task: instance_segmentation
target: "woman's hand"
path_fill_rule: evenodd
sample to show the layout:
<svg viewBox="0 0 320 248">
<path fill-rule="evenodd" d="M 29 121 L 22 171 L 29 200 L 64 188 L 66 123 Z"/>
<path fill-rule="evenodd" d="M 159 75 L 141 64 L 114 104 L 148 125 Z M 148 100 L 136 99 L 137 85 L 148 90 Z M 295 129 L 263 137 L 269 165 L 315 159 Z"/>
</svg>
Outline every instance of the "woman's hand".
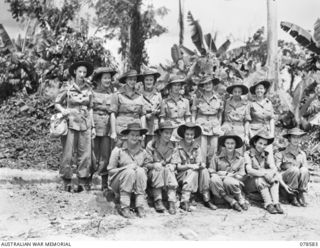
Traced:
<svg viewBox="0 0 320 248">
<path fill-rule="evenodd" d="M 95 128 L 92 128 L 91 133 L 91 138 L 94 139 L 95 139 L 96 135 L 96 131 Z"/>
<path fill-rule="evenodd" d="M 115 142 L 117 138 L 117 135 L 114 131 L 112 134 L 111 132 L 110 138 L 114 140 Z"/>
</svg>

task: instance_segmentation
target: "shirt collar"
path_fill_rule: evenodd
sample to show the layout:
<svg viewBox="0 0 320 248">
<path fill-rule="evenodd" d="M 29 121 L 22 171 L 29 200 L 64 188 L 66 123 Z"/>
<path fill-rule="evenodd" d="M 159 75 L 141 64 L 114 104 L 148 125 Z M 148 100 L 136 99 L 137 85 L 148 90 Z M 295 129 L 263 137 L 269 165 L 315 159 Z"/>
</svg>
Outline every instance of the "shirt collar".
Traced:
<svg viewBox="0 0 320 248">
<path fill-rule="evenodd" d="M 267 152 L 265 151 L 260 154 L 258 154 L 257 150 L 254 148 L 250 148 L 250 155 L 253 157 L 259 157 L 257 156 L 264 158 L 267 156 Z"/>
<path fill-rule="evenodd" d="M 159 148 L 160 144 L 160 140 L 159 139 L 157 140 L 156 141 L 154 145 L 154 148 L 157 149 Z M 168 145 L 166 147 L 173 149 L 174 147 L 174 146 L 173 142 L 169 141 Z"/>
<path fill-rule="evenodd" d="M 184 140 L 181 140 L 179 143 L 178 148 L 181 149 L 182 149 L 187 152 L 186 146 Z M 192 150 L 197 149 L 199 148 L 199 144 L 194 141 L 193 140 L 192 146 Z"/>
<path fill-rule="evenodd" d="M 170 101 L 170 99 L 174 101 L 177 100 L 171 95 L 173 94 L 169 94 L 168 98 Z M 178 100 L 181 100 L 182 98 L 181 94 L 180 96 L 179 94 Z"/>
<path fill-rule="evenodd" d="M 135 95 L 136 93 L 136 95 L 140 95 L 140 93 L 139 92 L 135 90 L 133 95 L 132 96 L 128 95 L 128 91 L 127 90 L 128 86 L 126 85 L 125 85 L 119 89 L 119 93 L 122 94 L 127 95 L 125 96 L 131 97 Z"/>
<path fill-rule="evenodd" d="M 228 159 L 227 155 L 225 151 L 223 151 L 217 156 L 220 158 L 225 158 L 227 160 Z M 236 151 L 235 151 L 234 155 L 232 159 L 239 159 L 240 157 L 240 153 Z"/>
<path fill-rule="evenodd" d="M 128 148 L 127 142 L 124 142 L 122 146 L 123 151 L 124 150 L 128 150 L 126 151 L 130 150 Z M 143 149 L 140 143 L 139 145 L 139 149 L 137 153 L 136 154 L 142 151 L 143 151 Z"/>
<path fill-rule="evenodd" d="M 150 92 L 147 93 L 144 89 L 142 93 L 145 97 L 151 96 L 154 96 L 157 92 L 154 87 L 153 90 L 149 93 Z"/>
<path fill-rule="evenodd" d="M 290 143 L 286 148 L 285 151 L 286 153 L 290 153 L 294 155 L 295 156 L 299 155 L 301 151 L 301 150 L 298 146 L 298 150 L 295 146 L 294 148 Z"/>
<path fill-rule="evenodd" d="M 242 99 L 238 102 L 235 102 L 233 97 L 231 97 L 229 101 L 229 104 L 233 106 L 237 106 L 235 105 L 240 104 L 241 106 L 245 105 L 245 101 L 241 98 Z"/>
</svg>

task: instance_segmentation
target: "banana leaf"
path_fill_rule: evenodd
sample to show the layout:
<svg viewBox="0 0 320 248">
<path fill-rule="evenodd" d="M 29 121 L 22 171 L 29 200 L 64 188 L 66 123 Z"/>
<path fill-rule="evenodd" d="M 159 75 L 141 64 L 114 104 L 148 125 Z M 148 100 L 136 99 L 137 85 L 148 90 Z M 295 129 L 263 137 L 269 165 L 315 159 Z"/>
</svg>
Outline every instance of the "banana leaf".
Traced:
<svg viewBox="0 0 320 248">
<path fill-rule="evenodd" d="M 187 55 L 192 56 L 196 55 L 197 54 L 188 48 L 182 45 L 179 46 L 182 52 Z"/>
<path fill-rule="evenodd" d="M 171 48 L 171 56 L 175 64 L 176 63 L 177 63 L 180 58 L 181 60 L 182 56 L 179 48 L 175 43 Z"/>
<path fill-rule="evenodd" d="M 187 17 L 188 20 L 192 28 L 191 31 L 191 38 L 197 49 L 203 57 L 204 56 L 205 56 L 207 52 L 204 46 L 203 41 L 203 35 L 201 27 L 198 21 L 194 20 L 194 19 L 190 11 L 189 10 Z"/>
<path fill-rule="evenodd" d="M 301 27 L 295 24 L 288 22 L 281 22 L 281 24 L 280 24 L 282 29 L 287 32 L 301 45 L 307 49 L 317 54 L 320 54 L 320 48 L 318 47 L 311 34 L 307 31 Z"/>
<path fill-rule="evenodd" d="M 217 49 L 215 43 L 212 38 L 211 34 L 209 33 L 205 35 L 204 34 L 204 38 L 207 45 L 210 50 L 214 53 L 218 52 L 217 51 Z"/>
<path fill-rule="evenodd" d="M 217 52 L 217 55 L 218 57 L 226 53 L 226 52 L 230 46 L 231 44 L 230 40 L 229 39 L 225 41 L 219 48 Z"/>
</svg>

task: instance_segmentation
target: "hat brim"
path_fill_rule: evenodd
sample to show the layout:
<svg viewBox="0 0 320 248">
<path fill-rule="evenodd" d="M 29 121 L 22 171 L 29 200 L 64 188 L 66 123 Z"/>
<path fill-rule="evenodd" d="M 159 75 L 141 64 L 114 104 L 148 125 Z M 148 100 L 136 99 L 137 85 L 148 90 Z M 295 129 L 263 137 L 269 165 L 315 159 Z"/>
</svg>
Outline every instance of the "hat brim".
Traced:
<svg viewBox="0 0 320 248">
<path fill-rule="evenodd" d="M 164 128 L 159 128 L 154 131 L 155 134 L 160 135 L 160 132 L 163 130 L 173 130 L 176 128 L 172 127 L 162 127 Z"/>
<path fill-rule="evenodd" d="M 255 90 L 257 86 L 262 84 L 265 88 L 266 90 L 266 94 L 269 89 L 271 85 L 271 83 L 269 81 L 265 80 L 262 81 L 260 81 L 256 83 L 252 86 L 250 88 L 250 93 L 254 95 L 255 95 Z"/>
<path fill-rule="evenodd" d="M 225 147 L 225 140 L 228 139 L 234 139 L 236 143 L 236 145 L 235 149 L 241 148 L 243 146 L 243 142 L 241 138 L 239 136 L 235 135 L 226 135 L 219 137 L 218 141 L 218 145 L 224 147 Z"/>
<path fill-rule="evenodd" d="M 301 132 L 297 133 L 288 133 L 281 136 L 287 139 L 291 136 L 293 135 L 298 136 L 302 136 L 306 135 L 306 132 Z"/>
<path fill-rule="evenodd" d="M 121 84 L 125 84 L 126 82 L 126 78 L 133 77 L 137 77 L 137 82 L 141 82 L 143 78 L 142 79 L 142 75 L 138 74 L 134 74 L 130 75 L 125 75 L 121 76 L 118 80 Z"/>
<path fill-rule="evenodd" d="M 80 62 L 76 62 L 72 64 L 69 68 L 69 74 L 74 77 L 75 77 L 75 71 L 78 67 L 83 66 L 87 68 L 87 72 L 86 77 L 88 77 L 93 74 L 94 69 L 93 65 L 91 63 L 84 61 L 78 61 Z"/>
<path fill-rule="evenodd" d="M 156 80 L 160 77 L 160 73 L 156 72 L 155 73 L 151 73 L 141 74 L 142 81 L 144 81 L 144 78 L 147 76 L 154 76 L 155 80 Z"/>
<path fill-rule="evenodd" d="M 102 70 L 104 71 L 100 71 L 93 74 L 92 81 L 97 81 L 100 76 L 106 73 L 107 74 L 111 74 L 111 78 L 112 77 L 118 72 L 114 70 Z"/>
<path fill-rule="evenodd" d="M 129 128 L 131 129 L 126 129 L 120 132 L 121 135 L 128 135 L 130 131 L 140 131 L 140 134 L 141 136 L 147 133 L 148 131 L 147 129 L 141 128 Z"/>
<path fill-rule="evenodd" d="M 201 136 L 202 132 L 201 127 L 196 125 L 192 127 L 187 126 L 183 124 L 184 125 L 179 126 L 177 130 L 177 134 L 182 138 L 184 138 L 185 130 L 188 129 L 193 129 L 195 130 L 195 134 L 194 139 L 195 139 Z"/>
<path fill-rule="evenodd" d="M 197 84 L 202 86 L 203 85 L 211 82 L 213 85 L 217 85 L 221 83 L 222 81 L 221 80 L 217 78 L 213 78 L 213 79 L 201 81 Z"/>
<path fill-rule="evenodd" d="M 164 90 L 165 88 L 168 89 L 174 84 L 180 83 L 181 85 L 185 85 L 186 83 L 186 81 L 182 80 L 177 80 L 170 82 L 165 86 Z"/>
<path fill-rule="evenodd" d="M 249 90 L 248 89 L 245 85 L 240 85 L 237 84 L 227 87 L 226 91 L 230 94 L 233 94 L 233 89 L 236 88 L 241 88 L 242 90 L 242 95 L 244 95 L 248 94 Z"/>
<path fill-rule="evenodd" d="M 274 142 L 274 138 L 263 137 L 263 136 L 256 134 L 258 135 L 253 136 L 250 140 L 249 142 L 250 146 L 253 146 L 256 141 L 260 138 L 267 140 L 267 145 L 269 145 L 273 143 Z"/>
</svg>

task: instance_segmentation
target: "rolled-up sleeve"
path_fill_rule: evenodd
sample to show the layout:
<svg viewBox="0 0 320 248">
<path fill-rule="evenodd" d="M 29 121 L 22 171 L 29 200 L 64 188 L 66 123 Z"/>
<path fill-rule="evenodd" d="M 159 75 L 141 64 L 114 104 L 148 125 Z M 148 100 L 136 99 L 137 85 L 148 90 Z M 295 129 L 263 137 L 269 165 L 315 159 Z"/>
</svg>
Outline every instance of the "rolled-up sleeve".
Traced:
<svg viewBox="0 0 320 248">
<path fill-rule="evenodd" d="M 107 170 L 109 171 L 118 167 L 119 160 L 120 156 L 120 153 L 121 149 L 117 147 L 115 147 L 112 151 L 110 157 L 108 166 Z"/>
<path fill-rule="evenodd" d="M 118 113 L 119 103 L 119 95 L 120 94 L 116 93 L 112 95 L 111 99 L 110 108 L 110 112 L 113 113 L 117 114 Z"/>
</svg>

